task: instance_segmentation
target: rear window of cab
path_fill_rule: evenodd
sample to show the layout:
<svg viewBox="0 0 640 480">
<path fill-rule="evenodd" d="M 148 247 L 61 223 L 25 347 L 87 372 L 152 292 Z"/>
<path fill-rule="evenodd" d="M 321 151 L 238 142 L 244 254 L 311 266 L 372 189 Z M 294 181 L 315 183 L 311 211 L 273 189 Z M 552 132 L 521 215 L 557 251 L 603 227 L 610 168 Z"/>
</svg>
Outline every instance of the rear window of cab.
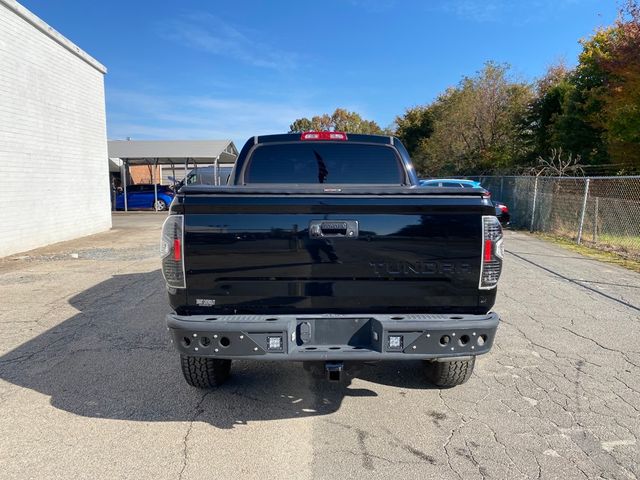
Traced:
<svg viewBox="0 0 640 480">
<path fill-rule="evenodd" d="M 257 146 L 248 160 L 244 175 L 244 184 L 370 184 L 401 185 L 406 184 L 404 170 L 396 150 L 392 147 L 387 145 L 334 142 L 306 142 L 298 143 L 265 144 Z"/>
</svg>

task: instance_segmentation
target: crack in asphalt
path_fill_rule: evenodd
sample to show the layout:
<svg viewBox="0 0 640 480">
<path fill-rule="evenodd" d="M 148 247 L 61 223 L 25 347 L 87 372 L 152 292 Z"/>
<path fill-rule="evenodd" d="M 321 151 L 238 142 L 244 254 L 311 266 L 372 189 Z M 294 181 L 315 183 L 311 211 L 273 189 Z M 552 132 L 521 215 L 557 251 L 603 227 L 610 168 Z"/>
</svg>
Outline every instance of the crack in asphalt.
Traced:
<svg viewBox="0 0 640 480">
<path fill-rule="evenodd" d="M 367 452 L 366 457 L 370 460 L 374 459 L 378 460 L 383 461 L 391 465 L 417 465 L 422 462 L 411 462 L 403 460 L 395 459 L 391 459 L 380 455 Z M 336 450 L 328 450 L 324 453 L 331 454 L 335 454 L 344 453 L 352 455 L 357 457 L 361 457 L 366 454 L 361 451 L 357 451 L 346 449 L 340 449 Z M 371 468 L 371 471 L 375 470 L 375 468 Z M 373 467 L 372 462 L 371 465 Z"/>
<path fill-rule="evenodd" d="M 533 261 L 528 259 L 521 255 L 508 250 L 505 251 L 521 260 L 537 267 L 547 272 L 572 284 L 580 287 L 610 300 L 618 303 L 626 307 L 634 310 L 640 313 L 640 307 L 634 305 L 623 300 L 614 297 L 598 290 L 582 284 L 579 282 L 549 268 L 543 266 Z"/>
<path fill-rule="evenodd" d="M 577 332 L 564 326 L 561 326 L 562 329 L 569 332 L 574 335 L 578 337 L 592 342 L 599 347 L 604 350 L 620 354 L 628 363 L 634 366 L 638 367 L 640 366 L 634 363 L 635 362 L 630 361 L 626 353 L 620 350 L 607 347 L 602 344 L 596 340 L 590 337 L 580 334 Z M 631 350 L 629 353 L 640 354 L 640 352 Z"/>
<path fill-rule="evenodd" d="M 362 461 L 363 467 L 367 470 L 372 471 L 375 469 L 373 463 L 372 458 L 367 448 L 366 444 L 366 440 L 368 433 L 362 429 L 356 428 L 357 444 L 360 449 L 362 457 Z"/>
<path fill-rule="evenodd" d="M 486 470 L 480 463 L 476 458 L 474 454 L 471 446 L 469 441 L 465 439 L 464 443 L 469 454 L 469 457 L 472 462 L 476 467 L 478 469 L 478 473 L 481 475 L 482 479 L 486 479 L 487 478 L 487 474 Z"/>
<path fill-rule="evenodd" d="M 201 398 L 194 408 L 194 412 L 184 436 L 182 440 L 182 466 L 178 476 L 178 480 L 182 480 L 185 471 L 188 464 L 188 442 L 196 419 L 203 411 L 201 407 L 205 400 L 207 396 L 211 394 L 213 391 L 208 391 L 203 394 Z"/>
<path fill-rule="evenodd" d="M 35 356 L 41 353 L 51 350 L 56 351 L 52 347 L 76 336 L 76 333 L 69 334 L 71 335 L 62 336 L 56 340 L 52 341 L 41 348 L 37 350 L 25 353 L 16 357 L 10 358 L 6 360 L 0 360 L 0 372 L 2 371 L 1 367 L 18 363 L 23 363 L 30 360 Z"/>
</svg>

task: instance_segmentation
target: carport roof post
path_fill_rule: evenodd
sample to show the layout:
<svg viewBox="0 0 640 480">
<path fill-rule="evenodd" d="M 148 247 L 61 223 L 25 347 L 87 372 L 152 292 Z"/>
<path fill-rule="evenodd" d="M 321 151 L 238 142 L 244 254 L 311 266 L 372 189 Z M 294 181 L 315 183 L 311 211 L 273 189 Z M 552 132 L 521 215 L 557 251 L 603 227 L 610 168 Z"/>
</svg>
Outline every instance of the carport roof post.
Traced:
<svg viewBox="0 0 640 480">
<path fill-rule="evenodd" d="M 108 157 L 113 158 L 119 158 L 126 161 L 130 165 L 138 165 L 153 161 L 163 165 L 188 162 L 193 164 L 202 163 L 213 163 L 217 158 L 220 164 L 234 164 L 238 155 L 237 149 L 231 140 L 143 140 L 109 140 L 108 145 Z"/>
</svg>

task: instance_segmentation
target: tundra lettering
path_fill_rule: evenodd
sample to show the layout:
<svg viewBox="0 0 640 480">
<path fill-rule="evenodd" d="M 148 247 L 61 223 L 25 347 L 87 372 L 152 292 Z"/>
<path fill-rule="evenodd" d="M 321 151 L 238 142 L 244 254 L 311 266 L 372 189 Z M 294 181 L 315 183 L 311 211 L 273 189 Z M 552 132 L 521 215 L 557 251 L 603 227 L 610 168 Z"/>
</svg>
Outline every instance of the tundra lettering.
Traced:
<svg viewBox="0 0 640 480">
<path fill-rule="evenodd" d="M 465 274 L 471 272 L 471 265 L 467 263 L 462 263 L 458 264 L 449 262 L 420 261 L 414 262 L 371 262 L 370 265 L 374 270 L 375 274 L 379 276 L 408 275 L 431 275 L 442 274 L 446 275 L 461 274 Z"/>
</svg>

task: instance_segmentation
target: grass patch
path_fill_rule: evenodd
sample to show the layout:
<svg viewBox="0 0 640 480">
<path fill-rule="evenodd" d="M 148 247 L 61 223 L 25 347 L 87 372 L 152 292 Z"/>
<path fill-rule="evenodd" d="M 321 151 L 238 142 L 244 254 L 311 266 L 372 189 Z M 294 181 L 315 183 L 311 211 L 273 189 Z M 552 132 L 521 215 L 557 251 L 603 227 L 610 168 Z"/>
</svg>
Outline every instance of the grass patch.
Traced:
<svg viewBox="0 0 640 480">
<path fill-rule="evenodd" d="M 597 237 L 598 243 L 608 244 L 614 246 L 619 246 L 622 248 L 635 248 L 636 250 L 640 250 L 640 236 L 628 235 L 625 236 L 621 235 L 603 234 L 599 234 Z M 586 238 L 592 238 L 592 235 L 591 235 Z"/>
<path fill-rule="evenodd" d="M 572 251 L 583 255 L 587 257 L 602 261 L 608 263 L 615 264 L 633 271 L 640 273 L 640 261 L 636 260 L 632 258 L 628 258 L 613 251 L 608 251 L 582 244 L 582 245 L 576 244 L 574 240 L 546 233 L 534 232 L 533 235 L 544 240 L 546 240 Z"/>
</svg>

